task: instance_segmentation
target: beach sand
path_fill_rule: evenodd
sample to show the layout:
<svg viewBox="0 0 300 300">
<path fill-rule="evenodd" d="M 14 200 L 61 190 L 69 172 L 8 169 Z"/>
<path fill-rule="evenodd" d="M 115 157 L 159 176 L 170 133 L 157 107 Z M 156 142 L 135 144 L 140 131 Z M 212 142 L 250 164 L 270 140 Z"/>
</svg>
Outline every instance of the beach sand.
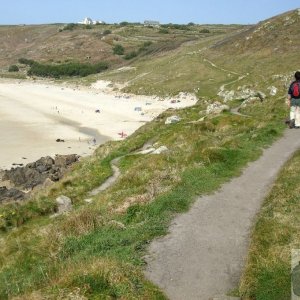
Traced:
<svg viewBox="0 0 300 300">
<path fill-rule="evenodd" d="M 192 97 L 185 97 L 178 103 L 171 103 L 170 98 L 162 101 L 156 97 L 128 95 L 112 92 L 107 86 L 109 82 L 99 82 L 88 88 L 77 88 L 57 85 L 43 82 L 17 81 L 0 80 L 0 169 L 6 169 L 11 167 L 13 163 L 18 164 L 26 164 L 47 155 L 53 156 L 57 154 L 68 154 L 75 153 L 81 156 L 90 155 L 96 147 L 108 140 L 117 140 L 122 139 L 120 133 L 131 134 L 141 126 L 154 118 L 169 107 L 178 108 L 193 105 L 197 100 Z M 56 139 L 63 139 L 65 142 L 56 142 Z"/>
</svg>

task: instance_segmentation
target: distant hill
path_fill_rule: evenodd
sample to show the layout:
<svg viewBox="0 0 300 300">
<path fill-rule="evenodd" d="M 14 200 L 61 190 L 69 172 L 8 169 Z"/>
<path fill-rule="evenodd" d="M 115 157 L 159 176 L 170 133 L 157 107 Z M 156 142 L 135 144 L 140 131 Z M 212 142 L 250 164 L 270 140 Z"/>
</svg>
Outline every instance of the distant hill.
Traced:
<svg viewBox="0 0 300 300">
<path fill-rule="evenodd" d="M 235 54 L 248 53 L 256 51 L 270 51 L 276 53 L 283 53 L 286 51 L 291 52 L 300 50 L 300 41 L 299 37 L 300 33 L 300 10 L 293 10 L 266 20 L 261 22 L 236 36 L 227 39 L 216 44 L 213 48 L 223 51 L 227 51 Z"/>
<path fill-rule="evenodd" d="M 291 74 L 299 68 L 300 32 L 300 10 L 293 10 L 251 26 L 233 25 L 187 25 L 169 24 L 156 28 L 139 24 L 132 24 L 108 25 L 104 24 L 96 25 L 61 24 L 32 26 L 0 26 L 0 67 L 5 77 L 10 64 L 17 64 L 19 58 L 23 57 L 47 64 L 57 64 L 74 61 L 95 63 L 101 61 L 109 62 L 109 70 L 101 74 L 89 76 L 84 82 L 89 83 L 98 79 L 103 79 L 124 84 L 124 91 L 139 94 L 153 94 L 160 95 L 177 94 L 182 91 L 194 92 L 200 97 L 215 97 L 222 85 L 234 88 L 243 85 L 253 85 L 265 89 L 265 82 L 270 81 L 273 75 Z M 121 45 L 124 49 L 124 55 L 113 54 L 115 45 Z M 26 68 L 20 66 L 20 74 L 25 74 Z M 126 66 L 131 68 L 121 68 Z"/>
<path fill-rule="evenodd" d="M 296 70 L 300 68 L 299 60 L 300 42 L 300 10 L 293 10 L 266 20 L 261 22 L 254 26 L 236 35 L 217 43 L 211 47 L 209 56 L 226 66 L 234 67 L 239 72 L 245 73 L 247 72 L 252 73 L 254 80 L 258 76 L 263 76 L 267 77 L 279 73 L 284 73 Z"/>
<path fill-rule="evenodd" d="M 108 61 L 112 66 L 125 64 L 129 63 L 124 58 L 113 54 L 113 46 L 120 43 L 125 49 L 125 55 L 135 52 L 140 55 L 144 55 L 149 52 L 154 53 L 171 50 L 178 47 L 183 42 L 200 39 L 207 36 L 216 35 L 221 35 L 234 30 L 240 26 L 218 26 L 212 25 L 208 26 L 186 25 L 182 25 L 158 28 L 136 24 L 126 23 L 126 25 L 104 25 L 106 24 L 92 25 L 66 24 L 40 25 L 0 26 L 0 68 L 6 68 L 11 64 L 17 63 L 18 59 L 22 57 L 35 60 L 39 62 L 54 63 L 59 63 L 68 61 L 91 62 Z"/>
</svg>

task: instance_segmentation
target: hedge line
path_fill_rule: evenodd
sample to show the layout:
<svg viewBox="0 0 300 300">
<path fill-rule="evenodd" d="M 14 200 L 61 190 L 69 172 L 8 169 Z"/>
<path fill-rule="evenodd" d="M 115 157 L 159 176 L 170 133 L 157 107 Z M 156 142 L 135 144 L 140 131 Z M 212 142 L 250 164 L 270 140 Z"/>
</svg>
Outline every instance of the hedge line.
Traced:
<svg viewBox="0 0 300 300">
<path fill-rule="evenodd" d="M 71 77 L 76 76 L 84 77 L 93 74 L 99 73 L 107 69 L 109 65 L 105 62 L 101 62 L 93 65 L 92 64 L 70 63 L 63 64 L 57 65 L 41 64 L 36 62 L 32 64 L 28 72 L 28 75 L 34 75 L 42 77 L 46 77 L 59 78 L 65 76 Z"/>
</svg>

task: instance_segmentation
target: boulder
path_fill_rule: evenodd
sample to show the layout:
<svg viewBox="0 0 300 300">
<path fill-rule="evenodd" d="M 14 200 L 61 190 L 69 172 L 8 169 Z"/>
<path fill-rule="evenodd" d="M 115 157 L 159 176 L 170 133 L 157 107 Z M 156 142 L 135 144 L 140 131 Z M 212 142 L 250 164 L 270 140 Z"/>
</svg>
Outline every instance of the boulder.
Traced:
<svg viewBox="0 0 300 300">
<path fill-rule="evenodd" d="M 276 87 L 272 86 L 268 88 L 270 90 L 270 94 L 271 96 L 275 96 L 277 93 L 278 89 Z"/>
<path fill-rule="evenodd" d="M 49 187 L 54 184 L 54 180 L 53 182 L 50 178 L 46 178 L 46 179 L 43 184 L 42 187 L 44 188 Z"/>
<path fill-rule="evenodd" d="M 179 116 L 173 115 L 175 116 L 168 117 L 165 122 L 165 124 L 170 124 L 177 123 L 181 121 L 181 118 Z"/>
<path fill-rule="evenodd" d="M 0 187 L 0 202 L 12 200 L 22 200 L 24 199 L 26 194 L 25 193 L 14 188 L 7 189 L 6 187 Z"/>
<path fill-rule="evenodd" d="M 57 214 L 60 214 L 71 211 L 72 209 L 72 202 L 70 198 L 66 196 L 63 195 L 56 198 L 57 208 Z"/>
<path fill-rule="evenodd" d="M 160 147 L 151 153 L 152 154 L 160 154 L 169 150 L 168 149 L 166 146 L 162 146 Z"/>
<path fill-rule="evenodd" d="M 39 173 L 43 173 L 49 171 L 52 167 L 54 163 L 54 161 L 50 156 L 46 156 L 41 158 L 35 162 L 35 167 Z"/>
<path fill-rule="evenodd" d="M 4 180 L 8 180 L 16 187 L 20 187 L 26 189 L 30 189 L 37 185 L 42 184 L 48 176 L 46 174 L 42 174 L 36 169 L 26 167 L 20 167 L 14 168 L 10 170 L 5 171 L 5 173 L 3 177 Z"/>
<path fill-rule="evenodd" d="M 235 91 L 231 90 L 232 91 L 228 91 L 224 90 L 224 88 L 223 86 L 223 89 L 222 89 L 219 91 L 218 96 L 222 97 L 225 103 L 226 102 L 233 100 L 235 97 L 236 99 L 235 95 Z"/>
<path fill-rule="evenodd" d="M 228 105 L 224 104 L 221 103 L 217 101 L 218 102 L 215 102 L 207 106 L 206 111 L 207 114 L 219 114 L 223 112 L 224 111 L 229 111 L 230 109 L 230 107 Z"/>
<path fill-rule="evenodd" d="M 54 161 L 55 166 L 62 167 L 67 167 L 72 164 L 78 161 L 78 155 L 74 154 L 69 154 L 71 155 L 56 155 Z"/>
<path fill-rule="evenodd" d="M 78 156 L 74 154 L 69 155 L 57 155 L 54 159 L 49 156 L 41 158 L 35 162 L 27 164 L 26 166 L 13 168 L 10 170 L 6 170 L 1 173 L 1 183 L 7 182 L 12 187 L 19 190 L 32 190 L 38 186 L 48 186 L 52 184 L 52 183 L 61 179 L 69 166 L 74 163 L 78 161 Z M 16 198 L 12 197 L 13 199 L 18 200 L 20 195 L 16 193 L 12 194 L 17 196 Z"/>
<path fill-rule="evenodd" d="M 139 154 L 147 154 L 151 153 L 156 150 L 155 148 L 151 147 L 146 149 L 145 149 L 138 152 L 136 153 Z"/>
</svg>

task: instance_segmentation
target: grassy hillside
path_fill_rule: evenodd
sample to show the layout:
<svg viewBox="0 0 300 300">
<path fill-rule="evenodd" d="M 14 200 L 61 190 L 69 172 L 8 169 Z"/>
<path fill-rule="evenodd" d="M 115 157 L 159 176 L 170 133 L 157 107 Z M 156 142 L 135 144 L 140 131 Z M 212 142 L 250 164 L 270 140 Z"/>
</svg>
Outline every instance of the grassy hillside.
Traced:
<svg viewBox="0 0 300 300">
<path fill-rule="evenodd" d="M 247 39 L 242 38 L 268 23 L 264 22 L 250 29 L 237 26 L 215 26 L 210 28 L 211 34 L 201 33 L 197 26 L 185 32 L 170 28 L 168 33 L 160 33 L 159 29 L 135 27 L 108 27 L 130 51 L 148 40 L 153 41 L 143 53 L 130 62 L 110 54 L 115 68 L 100 75 L 92 75 L 78 82 L 87 83 L 100 78 L 127 84 L 124 90 L 144 94 L 155 94 L 159 95 L 176 94 L 181 91 L 195 91 L 200 100 L 194 107 L 178 110 L 169 110 L 122 142 L 110 142 L 99 147 L 94 155 L 81 161 L 60 183 L 38 193 L 29 201 L 19 204 L 7 204 L 0 207 L 1 246 L 0 251 L 0 299 L 165 299 L 163 293 L 145 279 L 142 273 L 147 246 L 152 239 L 165 234 L 174 214 L 186 211 L 197 196 L 212 192 L 233 176 L 237 176 L 248 162 L 259 157 L 263 148 L 268 146 L 282 133 L 287 112 L 283 99 L 286 92 L 286 86 L 297 66 L 291 62 L 296 62 L 297 54 L 293 47 L 283 48 L 282 53 L 272 52 L 261 36 L 253 36 L 252 41 L 256 45 L 251 51 Z M 208 104 L 220 98 L 217 94 L 223 84 L 225 89 L 236 91 L 246 89 L 264 92 L 267 97 L 262 101 L 256 97 L 240 110 L 247 117 L 229 112 L 207 115 L 206 108 Z M 121 174 L 116 183 L 107 190 L 93 197 L 93 203 L 87 204 L 84 200 L 89 197 L 87 193 L 102 183 L 112 174 L 110 162 L 118 156 Z M 69 31 L 58 32 L 60 24 L 44 28 L 48 33 L 41 36 L 48 41 L 64 36 L 68 42 L 73 34 L 75 44 L 79 34 L 93 36 L 101 27 L 89 29 L 79 28 Z M 281 43 L 285 30 L 298 32 L 298 12 L 291 12 L 270 20 L 280 25 L 288 16 L 294 22 L 278 30 L 278 36 L 272 40 L 277 46 Z M 59 195 L 70 196 L 75 208 L 70 214 L 54 218 L 48 218 L 56 209 L 55 198 Z M 159 155 L 134 155 L 135 151 L 148 143 L 158 147 L 164 145 L 169 150 Z M 175 114 L 183 118 L 178 124 L 165 125 L 166 118 Z M 60 58 L 60 54 L 44 57 L 36 51 L 34 56 L 29 57 L 40 61 Z M 238 96 L 228 103 L 231 107 L 239 106 L 244 99 Z M 244 284 L 247 295 L 256 296 L 251 284 Z M 268 88 L 272 85 L 278 88 L 277 94 L 271 97 Z M 19 56 L 30 52 L 28 48 L 11 58 L 11 62 Z M 70 48 L 68 52 L 75 56 L 81 53 Z M 235 51 L 231 50 L 237 42 L 242 46 Z M 132 67 L 117 71 L 122 64 Z M 61 60 L 68 59 L 61 54 Z M 110 44 L 100 39 L 100 43 Z"/>
<path fill-rule="evenodd" d="M 267 83 L 273 83 L 272 76 L 279 74 L 288 74 L 298 68 L 298 55 L 300 48 L 299 40 L 300 30 L 300 17 L 298 11 L 292 11 L 270 19 L 249 28 L 240 28 L 232 33 L 225 36 L 210 36 L 184 45 L 171 53 L 152 57 L 151 60 L 142 58 L 132 63 L 133 69 L 121 72 L 110 72 L 100 75 L 100 78 L 105 78 L 113 81 L 127 83 L 125 91 L 143 94 L 157 94 L 161 95 L 174 94 L 183 90 L 191 92 L 195 91 L 199 97 L 215 97 L 221 85 L 227 85 L 228 89 L 235 89 L 244 85 L 260 88 L 267 92 Z M 245 79 L 238 79 L 243 75 Z M 282 83 L 279 83 L 277 87 L 281 87 Z"/>
<path fill-rule="evenodd" d="M 256 158 L 261 154 L 262 148 L 268 145 L 279 135 L 283 127 L 281 120 L 284 114 L 283 105 L 280 98 L 273 98 L 244 111 L 253 117 L 247 118 L 229 113 L 213 116 L 202 122 L 196 122 L 204 113 L 202 104 L 175 112 L 184 119 L 180 123 L 168 126 L 163 123 L 174 111 L 166 112 L 153 122 L 146 125 L 125 141 L 120 143 L 110 143 L 100 147 L 94 156 L 81 162 L 72 173 L 61 182 L 31 201 L 20 205 L 8 205 L 1 208 L 2 232 L 0 283 L 0 294 L 2 299 L 8 299 L 18 295 L 19 299 L 45 298 L 52 299 L 69 299 L 73 294 L 90 299 L 164 299 L 164 295 L 143 278 L 142 271 L 146 247 L 152 239 L 166 233 L 168 225 L 173 215 L 179 212 L 186 211 L 196 196 L 211 192 L 233 176 L 238 175 L 247 162 Z M 121 176 L 113 187 L 93 198 L 94 202 L 90 205 L 84 202 L 88 191 L 100 184 L 110 173 L 108 162 L 119 156 L 123 156 L 120 162 Z M 54 198 L 61 193 L 71 197 L 76 209 L 68 215 L 53 219 L 46 216 L 53 212 L 55 207 Z M 157 146 L 166 145 L 169 151 L 161 155 L 130 155 L 134 150 L 139 148 L 149 140 Z M 259 116 L 258 111 L 268 117 Z M 17 226 L 12 232 L 12 226 Z"/>
<path fill-rule="evenodd" d="M 19 58 L 23 58 L 32 59 L 41 63 L 49 63 L 58 64 L 66 62 L 85 62 L 96 63 L 102 61 L 108 62 L 112 68 L 128 64 L 130 59 L 124 59 L 126 55 L 136 53 L 138 57 L 160 54 L 176 49 L 184 42 L 203 39 L 208 36 L 220 36 L 236 30 L 243 26 L 226 26 L 218 25 L 196 26 L 198 25 L 185 26 L 181 29 L 171 28 L 153 28 L 135 24 L 127 24 L 126 26 L 116 25 L 97 25 L 89 26 L 73 24 L 56 24 L 52 25 L 40 25 L 0 26 L 0 40 L 1 44 L 0 55 L 0 66 L 4 72 L 7 71 L 9 65 L 17 63 Z M 124 46 L 125 52 L 123 56 L 115 55 L 113 51 L 114 46 L 118 44 Z"/>
</svg>

